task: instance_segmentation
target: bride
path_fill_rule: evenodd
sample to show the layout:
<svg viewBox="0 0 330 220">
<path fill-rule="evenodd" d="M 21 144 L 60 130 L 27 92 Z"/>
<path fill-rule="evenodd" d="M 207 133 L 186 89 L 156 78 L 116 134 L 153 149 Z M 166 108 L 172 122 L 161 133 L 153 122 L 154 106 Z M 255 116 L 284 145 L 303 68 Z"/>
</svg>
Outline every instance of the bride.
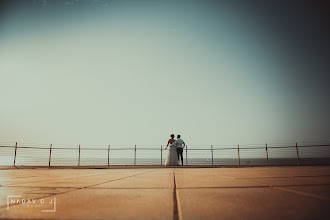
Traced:
<svg viewBox="0 0 330 220">
<path fill-rule="evenodd" d="M 165 164 L 165 166 L 177 166 L 179 165 L 177 152 L 176 150 L 176 146 L 172 146 L 172 147 L 170 146 L 167 157 Z M 175 142 L 174 135 L 175 134 L 171 134 L 171 139 L 169 139 L 166 147 L 165 150 L 167 149 L 169 145 Z"/>
</svg>

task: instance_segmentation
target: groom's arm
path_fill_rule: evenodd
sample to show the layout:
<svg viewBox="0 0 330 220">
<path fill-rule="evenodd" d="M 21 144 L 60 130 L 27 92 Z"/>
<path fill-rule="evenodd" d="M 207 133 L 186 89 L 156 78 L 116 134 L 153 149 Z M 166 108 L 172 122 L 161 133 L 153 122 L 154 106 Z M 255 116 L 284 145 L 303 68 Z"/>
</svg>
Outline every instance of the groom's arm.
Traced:
<svg viewBox="0 0 330 220">
<path fill-rule="evenodd" d="M 170 147 L 175 146 L 177 144 L 177 140 L 171 144 L 170 143 Z"/>
<path fill-rule="evenodd" d="M 183 149 L 186 145 L 184 141 L 183 140 Z"/>
</svg>

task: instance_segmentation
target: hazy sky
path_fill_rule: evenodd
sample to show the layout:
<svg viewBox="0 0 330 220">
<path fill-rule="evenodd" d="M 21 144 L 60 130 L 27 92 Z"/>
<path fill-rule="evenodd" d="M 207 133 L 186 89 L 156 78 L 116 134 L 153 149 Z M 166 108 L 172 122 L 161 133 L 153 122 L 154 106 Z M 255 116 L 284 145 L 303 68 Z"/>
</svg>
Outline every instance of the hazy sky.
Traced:
<svg viewBox="0 0 330 220">
<path fill-rule="evenodd" d="M 171 133 L 178 134 L 189 144 L 224 144 L 285 143 L 315 141 L 329 141 L 330 122 L 329 35 L 326 5 L 316 4 L 310 1 L 258 1 L 52 1 L 2 1 L 0 22 L 0 142 L 22 142 L 76 144 L 140 144 L 154 145 L 165 144 Z"/>
</svg>

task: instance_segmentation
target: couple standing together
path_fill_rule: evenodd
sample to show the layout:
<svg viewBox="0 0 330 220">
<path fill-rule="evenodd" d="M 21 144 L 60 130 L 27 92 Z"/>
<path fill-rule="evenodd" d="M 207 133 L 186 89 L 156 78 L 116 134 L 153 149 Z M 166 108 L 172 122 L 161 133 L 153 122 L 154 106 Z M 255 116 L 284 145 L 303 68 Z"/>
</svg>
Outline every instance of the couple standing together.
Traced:
<svg viewBox="0 0 330 220">
<path fill-rule="evenodd" d="M 183 149 L 185 146 L 184 140 L 180 139 L 180 135 L 177 135 L 177 140 L 174 139 L 174 134 L 172 134 L 171 137 L 171 139 L 169 139 L 166 147 L 165 150 L 170 146 L 165 164 L 165 166 L 178 166 L 179 164 L 179 157 L 181 157 L 181 162 L 183 166 Z"/>
</svg>

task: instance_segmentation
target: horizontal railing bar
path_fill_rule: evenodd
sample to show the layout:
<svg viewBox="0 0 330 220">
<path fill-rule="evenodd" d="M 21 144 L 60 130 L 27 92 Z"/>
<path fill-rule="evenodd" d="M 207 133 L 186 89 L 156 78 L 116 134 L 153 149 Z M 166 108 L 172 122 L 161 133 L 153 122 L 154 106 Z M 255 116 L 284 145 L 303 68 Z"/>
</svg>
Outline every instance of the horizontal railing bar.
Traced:
<svg viewBox="0 0 330 220">
<path fill-rule="evenodd" d="M 330 144 L 320 144 L 316 145 L 298 145 L 299 149 L 301 147 L 330 147 Z M 17 148 L 28 148 L 45 149 L 49 149 L 49 147 L 43 147 L 25 146 L 17 146 Z M 290 146 L 268 146 L 268 148 L 294 148 L 297 146 L 292 145 Z M 240 147 L 240 149 L 264 149 L 264 147 Z M 64 147 L 53 147 L 53 149 L 76 149 L 79 147 L 74 148 L 72 147 L 68 148 Z M 207 148 L 191 148 L 188 150 L 210 150 Z M 226 149 L 237 149 L 237 147 L 232 147 L 228 148 L 214 148 L 214 150 L 219 149 L 221 150 Z M 156 148 L 139 148 L 137 145 L 137 149 L 141 149 L 160 150 Z M 3 146 L 5 145 L 1 146 L 0 147 L 6 147 L 15 148 L 15 146 Z M 86 149 L 102 149 L 100 148 L 83 148 Z M 134 147 L 130 148 L 119 148 L 122 149 L 134 149 Z M 214 145 L 212 146 L 216 146 L 218 145 Z M 103 148 L 106 149 L 107 151 L 107 148 Z M 112 147 L 111 150 L 113 149 Z"/>
<path fill-rule="evenodd" d="M 238 149 L 243 150 L 252 149 L 256 149 L 265 150 L 265 147 L 260 148 L 262 147 L 241 147 Z M 236 149 L 237 151 L 237 148 L 233 148 L 231 149 Z"/>
<path fill-rule="evenodd" d="M 330 147 L 330 145 L 298 145 L 299 148 L 304 147 Z"/>
<path fill-rule="evenodd" d="M 297 148 L 294 146 L 277 146 L 269 147 L 268 145 L 268 149 L 271 148 L 275 149 L 274 148 L 276 149 L 285 148 Z M 300 146 L 299 145 L 299 147 L 300 147 Z"/>
<path fill-rule="evenodd" d="M 52 149 L 56 149 L 67 150 L 77 150 L 78 148 L 79 147 L 75 148 L 66 148 L 56 147 L 52 147 Z M 49 148 L 48 147 L 48 149 L 49 149 Z"/>
<path fill-rule="evenodd" d="M 39 147 L 25 147 L 21 146 L 20 148 L 19 146 L 16 148 L 27 149 L 40 149 L 49 150 L 49 148 Z M 295 146 L 283 146 L 279 147 L 268 147 L 268 149 L 274 149 L 295 148 Z M 254 150 L 252 149 L 258 150 L 262 150 L 265 148 L 261 148 L 259 147 L 255 148 L 251 147 L 253 148 L 240 148 L 240 150 Z M 237 148 L 215 148 L 212 150 L 237 150 Z M 106 148 L 102 149 L 98 148 L 80 148 L 83 150 L 107 150 Z M 134 148 L 113 148 L 110 150 L 134 150 Z M 54 147 L 52 149 L 72 150 L 75 150 L 79 148 L 62 148 Z M 137 148 L 137 150 L 152 150 L 159 151 L 159 149 L 145 148 Z M 208 151 L 211 149 L 199 148 L 191 148 L 188 150 L 203 150 Z M 322 147 L 320 146 L 297 146 L 300 148 Z M 0 146 L 0 147 L 7 148 L 15 148 L 15 146 Z M 330 148 L 330 144 L 325 146 L 329 146 Z M 327 149 L 323 149 L 324 151 Z M 321 145 L 324 146 L 326 145 Z"/>
<path fill-rule="evenodd" d="M 27 147 L 23 146 L 19 146 L 17 147 L 18 149 L 21 148 L 28 149 L 26 148 L 35 149 L 44 149 L 49 150 L 49 148 L 39 147 L 29 147 L 25 146 Z"/>
</svg>

